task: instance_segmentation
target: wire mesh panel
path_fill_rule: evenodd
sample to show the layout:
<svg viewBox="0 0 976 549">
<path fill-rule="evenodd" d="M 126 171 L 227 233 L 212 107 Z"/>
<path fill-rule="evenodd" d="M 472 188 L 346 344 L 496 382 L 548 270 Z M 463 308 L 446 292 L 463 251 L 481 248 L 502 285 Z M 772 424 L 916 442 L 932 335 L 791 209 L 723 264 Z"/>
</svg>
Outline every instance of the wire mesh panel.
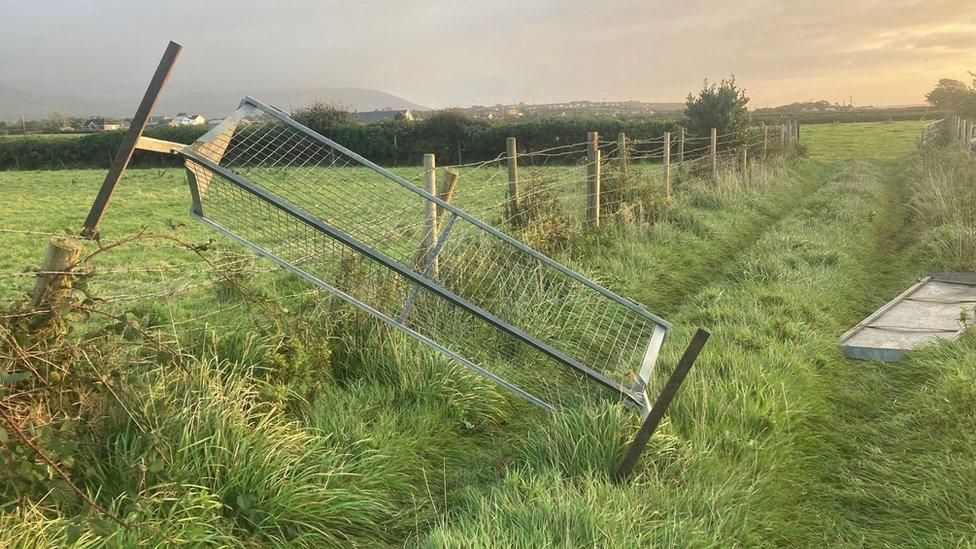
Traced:
<svg viewBox="0 0 976 549">
<path fill-rule="evenodd" d="M 669 325 L 638 305 L 611 292 L 371 162 L 299 124 L 277 110 L 247 97 L 235 114 L 185 150 L 195 218 L 466 365 L 544 409 L 609 395 L 646 409 L 644 389 Z"/>
</svg>

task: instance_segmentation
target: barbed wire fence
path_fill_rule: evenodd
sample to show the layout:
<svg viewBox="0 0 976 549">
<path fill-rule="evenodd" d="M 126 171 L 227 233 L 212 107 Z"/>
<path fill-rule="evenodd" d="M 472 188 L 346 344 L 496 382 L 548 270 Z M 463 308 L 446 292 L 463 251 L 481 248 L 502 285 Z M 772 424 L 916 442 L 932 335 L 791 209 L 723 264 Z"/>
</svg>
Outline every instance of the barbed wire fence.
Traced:
<svg viewBox="0 0 976 549">
<path fill-rule="evenodd" d="M 26 373 L 37 379 L 48 379 L 53 369 L 66 376 L 65 363 L 84 364 L 93 384 L 104 386 L 126 411 L 139 409 L 99 365 L 124 352 L 128 363 L 159 367 L 159 357 L 180 368 L 199 355 L 209 333 L 244 333 L 260 325 L 266 330 L 287 330 L 288 308 L 297 303 L 311 304 L 319 311 L 333 313 L 343 302 L 317 289 L 294 283 L 295 277 L 245 251 L 188 235 L 182 228 L 172 226 L 161 232 L 144 231 L 109 242 L 87 240 L 81 257 L 62 269 L 30 268 L 0 274 L 0 365 L 5 373 Z M 572 239 L 583 230 L 620 222 L 649 224 L 685 190 L 696 185 L 719 192 L 730 186 L 747 184 L 762 163 L 789 153 L 798 131 L 793 125 L 752 128 L 740 134 L 692 136 L 682 130 L 653 139 L 628 139 L 624 134 L 607 138 L 591 133 L 585 141 L 539 150 L 520 150 L 515 139 L 491 161 L 442 166 L 438 196 L 541 249 L 551 244 L 554 237 Z M 579 323 L 565 328 L 577 343 L 568 350 L 582 357 L 613 358 L 616 347 L 632 349 L 648 336 L 647 325 L 632 320 L 621 324 L 622 313 L 607 310 L 590 313 L 592 327 Z M 441 279 L 453 278 L 456 287 L 498 288 L 498 278 L 517 272 L 518 258 L 486 254 L 486 249 L 477 246 L 457 252 L 458 262 L 441 264 Z M 28 445 L 43 442 L 37 435 L 44 427 L 56 427 L 70 419 L 65 415 L 37 417 L 36 385 L 12 383 L 0 399 L 8 423 Z M 430 297 L 420 292 L 408 321 L 464 345 L 464 353 L 479 357 L 486 352 L 474 344 L 485 336 L 458 316 L 432 306 Z M 0 239 L 6 249 L 42 249 L 47 240 L 69 236 L 29 226 L 0 226 Z M 550 299 L 536 302 L 535 310 L 521 306 L 518 314 L 549 327 L 546 315 L 585 318 L 586 301 Z M 417 205 L 401 205 L 380 216 L 356 216 L 363 228 L 384 226 L 378 237 L 389 240 L 410 233 L 410 228 L 396 221 Z M 571 385 L 562 377 L 540 378 L 528 367 L 512 378 L 537 390 L 554 402 L 581 396 L 564 394 Z M 47 323 L 52 315 L 64 322 L 82 321 L 86 327 L 76 332 L 65 330 L 52 339 L 23 340 L 20 329 L 40 319 Z M 530 270 L 513 285 L 521 291 L 495 297 L 499 303 L 527 301 L 527 295 L 548 284 Z M 72 292 L 62 300 L 36 302 L 37 280 L 65 284 Z M 347 273 L 351 285 L 374 285 L 370 292 L 380 296 L 390 281 L 359 267 L 357 273 Z M 527 353 L 508 340 L 497 339 L 500 358 L 511 362 Z M 42 460 L 61 464 L 57 473 L 70 483 L 71 470 L 43 447 L 36 449 Z M 313 253 L 295 257 L 298 264 L 322 260 Z M 132 418 L 148 437 L 154 436 L 143 418 Z M 430 169 L 412 178 L 417 184 L 431 179 Z M 434 231 L 446 221 L 435 212 Z M 500 260 L 505 268 L 484 263 Z"/>
<path fill-rule="evenodd" d="M 791 125 L 750 128 L 746 133 L 696 137 L 681 131 L 654 139 L 628 139 L 623 133 L 610 140 L 591 133 L 588 140 L 535 151 L 520 151 L 513 137 L 509 148 L 492 160 L 439 167 L 442 185 L 446 174 L 457 173 L 451 203 L 501 228 L 530 237 L 533 230 L 551 229 L 553 224 L 578 228 L 622 221 L 653 222 L 655 210 L 668 205 L 685 188 L 694 184 L 709 185 L 718 190 L 732 183 L 741 184 L 758 164 L 788 152 L 796 131 Z M 37 277 L 72 274 L 86 279 L 85 291 L 90 291 L 102 304 L 124 306 L 151 301 L 170 301 L 204 291 L 224 291 L 228 285 L 227 279 L 215 273 L 226 273 L 238 279 L 257 279 L 278 270 L 246 252 L 225 250 L 211 241 L 189 245 L 208 250 L 215 257 L 211 265 L 185 258 L 182 262 L 169 259 L 138 266 L 119 266 L 110 259 L 93 258 L 64 273 L 25 268 L 20 272 L 0 273 L 0 308 L 10 316 L 28 312 L 9 312 L 17 303 L 23 303 Z M 0 227 L 0 235 L 11 247 L 41 248 L 45 239 L 62 235 L 33 227 Z M 144 235 L 127 247 L 154 254 L 160 246 L 173 248 L 177 232 L 173 230 L 170 242 L 158 235 Z M 383 219 L 373 218 L 374 225 L 394 218 L 402 212 L 392 211 Z M 198 321 L 219 315 L 215 309 L 198 316 Z M 411 179 L 418 183 L 425 177 L 422 171 Z M 180 324 L 191 324 L 194 319 L 183 318 Z"/>
<path fill-rule="evenodd" d="M 441 170 L 461 174 L 453 202 L 471 213 L 504 227 L 515 228 L 547 216 L 551 220 L 557 212 L 565 223 L 595 226 L 620 218 L 631 221 L 652 220 L 654 211 L 674 200 L 675 194 L 695 181 L 721 189 L 749 177 L 762 162 L 788 153 L 798 138 L 798 127 L 794 122 L 785 125 L 750 128 L 743 133 L 702 136 L 689 135 L 683 129 L 654 139 L 629 139 L 622 133 L 609 140 L 591 132 L 588 140 L 541 150 L 520 151 L 514 138 L 509 138 L 509 147 L 492 160 L 442 166 Z M 423 179 L 422 171 L 412 179 L 418 183 Z"/>
</svg>

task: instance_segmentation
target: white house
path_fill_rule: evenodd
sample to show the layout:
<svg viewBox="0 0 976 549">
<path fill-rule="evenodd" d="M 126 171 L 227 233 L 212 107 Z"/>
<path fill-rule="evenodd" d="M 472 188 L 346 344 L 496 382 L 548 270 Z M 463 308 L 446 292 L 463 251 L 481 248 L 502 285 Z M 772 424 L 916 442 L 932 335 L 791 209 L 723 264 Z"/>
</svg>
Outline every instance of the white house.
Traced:
<svg viewBox="0 0 976 549">
<path fill-rule="evenodd" d="M 196 114 L 178 113 L 174 119 L 177 125 L 202 125 L 206 124 L 206 120 L 201 114 Z"/>
<path fill-rule="evenodd" d="M 150 119 L 148 122 L 148 126 L 173 126 L 178 124 L 174 119 L 168 116 L 164 115 L 155 115 L 150 117 Z"/>
<path fill-rule="evenodd" d="M 387 110 L 360 112 L 354 113 L 354 117 L 358 120 L 364 122 L 377 122 L 387 120 L 401 120 L 412 121 L 416 118 L 410 110 L 395 110 L 389 109 Z"/>
<path fill-rule="evenodd" d="M 103 118 L 91 118 L 86 121 L 83 128 L 88 131 L 108 131 L 120 129 L 122 126 L 117 122 Z"/>
</svg>

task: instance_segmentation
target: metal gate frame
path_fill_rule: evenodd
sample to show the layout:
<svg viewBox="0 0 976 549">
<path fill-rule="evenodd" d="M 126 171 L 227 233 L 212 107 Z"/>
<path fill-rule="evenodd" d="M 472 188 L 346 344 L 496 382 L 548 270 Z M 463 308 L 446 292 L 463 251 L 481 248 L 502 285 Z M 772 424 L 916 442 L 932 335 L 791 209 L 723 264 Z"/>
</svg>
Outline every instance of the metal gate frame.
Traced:
<svg viewBox="0 0 976 549">
<path fill-rule="evenodd" d="M 264 202 L 352 249 L 371 261 L 379 264 L 403 277 L 415 286 L 431 292 L 498 329 L 519 340 L 621 397 L 626 404 L 639 409 L 645 418 L 650 410 L 650 401 L 646 391 L 662 346 L 672 325 L 646 310 L 642 305 L 622 297 L 467 213 L 414 185 L 408 181 L 339 144 L 293 120 L 285 113 L 248 96 L 243 99 L 237 111 L 196 141 L 198 143 L 212 141 L 234 128 L 245 116 L 257 110 L 268 115 L 405 188 L 450 213 L 450 217 L 439 235 L 433 253 L 440 251 L 455 220 L 461 218 L 644 318 L 654 325 L 634 384 L 628 388 L 578 361 L 445 288 L 426 276 L 374 249 L 350 235 L 227 169 L 189 147 L 178 152 L 182 155 Z M 192 203 L 190 215 L 205 225 L 365 312 L 389 324 L 398 330 L 449 357 L 538 407 L 551 412 L 555 410 L 554 406 L 542 400 L 389 316 L 205 217 L 201 197 L 200 181 L 194 170 L 187 168 Z M 404 309 L 411 307 L 409 297 Z"/>
</svg>

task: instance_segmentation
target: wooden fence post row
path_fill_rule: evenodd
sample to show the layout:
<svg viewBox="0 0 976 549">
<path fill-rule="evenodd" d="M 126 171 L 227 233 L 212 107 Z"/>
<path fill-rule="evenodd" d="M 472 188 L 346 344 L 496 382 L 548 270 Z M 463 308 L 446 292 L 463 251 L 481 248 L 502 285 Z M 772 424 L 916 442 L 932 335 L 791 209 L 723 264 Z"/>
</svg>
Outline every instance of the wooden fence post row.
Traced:
<svg viewBox="0 0 976 549">
<path fill-rule="evenodd" d="M 598 227 L 600 223 L 600 181 L 601 171 L 600 167 L 601 153 L 599 149 L 599 136 L 598 132 L 589 132 L 587 141 L 588 145 L 587 150 L 587 197 L 586 220 L 587 225 L 594 227 Z"/>
<path fill-rule="evenodd" d="M 586 212 L 585 221 L 587 226 L 598 227 L 601 221 L 602 193 L 602 155 L 599 145 L 599 132 L 587 132 Z M 663 167 L 662 177 L 667 198 L 673 196 L 674 145 L 677 140 L 677 162 L 685 163 L 686 137 L 686 128 L 679 126 L 676 140 L 672 132 L 665 132 L 663 139 L 662 163 Z M 510 136 L 506 141 L 506 153 L 508 173 L 508 194 L 507 199 L 509 220 L 514 220 L 520 215 L 521 197 L 517 140 Z M 629 183 L 630 146 L 626 134 L 622 132 L 617 135 L 618 160 L 618 191 L 623 191 Z M 710 132 L 709 151 L 710 176 L 713 182 L 718 180 L 718 139 L 717 128 L 711 128 Z M 785 152 L 787 140 L 795 140 L 799 135 L 798 122 L 789 121 L 780 126 L 780 148 Z M 770 127 L 764 123 L 762 127 L 762 148 L 760 161 L 768 159 Z M 740 162 L 743 173 L 749 170 L 749 154 L 747 146 L 743 145 Z M 428 162 L 433 166 L 433 155 L 425 155 L 425 173 L 432 173 L 433 169 L 428 170 Z M 455 172 L 452 176 L 455 182 L 458 176 Z M 429 187 L 430 182 L 425 177 L 425 184 Z"/>
</svg>

